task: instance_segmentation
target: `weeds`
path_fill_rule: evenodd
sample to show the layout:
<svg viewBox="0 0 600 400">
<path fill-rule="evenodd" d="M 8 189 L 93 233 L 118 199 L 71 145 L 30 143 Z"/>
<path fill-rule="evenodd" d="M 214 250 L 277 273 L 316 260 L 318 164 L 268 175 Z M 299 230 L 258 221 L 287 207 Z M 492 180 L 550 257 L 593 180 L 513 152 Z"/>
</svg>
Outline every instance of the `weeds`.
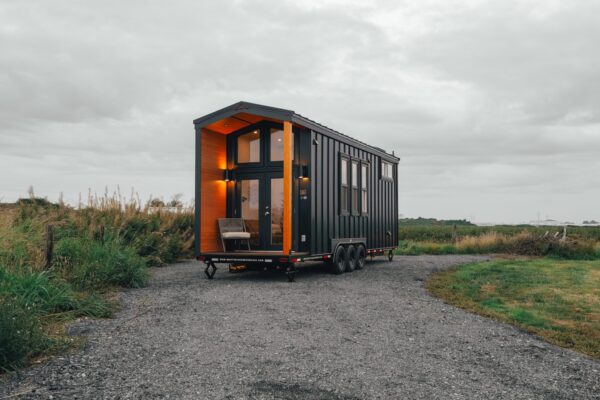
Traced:
<svg viewBox="0 0 600 400">
<path fill-rule="evenodd" d="M 87 205 L 76 209 L 37 198 L 32 196 L 12 205 L 0 205 L 0 371 L 18 368 L 26 364 L 31 357 L 61 348 L 60 343 L 66 342 L 62 337 L 56 337 L 57 325 L 81 316 L 98 317 L 110 316 L 114 307 L 107 299 L 107 294 L 113 287 L 140 287 L 147 284 L 149 276 L 147 266 L 169 263 L 191 254 L 193 239 L 193 216 L 189 208 L 177 213 L 163 211 L 160 207 L 150 208 L 150 203 L 143 205 L 137 198 L 124 199 L 118 194 L 103 197 L 89 196 Z M 48 267 L 45 258 L 45 236 L 49 224 L 54 232 L 54 251 L 52 264 Z"/>
<path fill-rule="evenodd" d="M 32 311 L 28 308 L 23 306 L 21 302 L 12 297 L 5 294 L 0 294 L 0 371 L 6 371 L 18 368 L 24 365 L 28 357 L 35 355 L 49 347 L 49 340 L 42 331 L 40 321 Z"/>
<path fill-rule="evenodd" d="M 400 241 L 397 253 L 407 255 L 432 254 L 485 254 L 502 253 L 529 256 L 547 256 L 565 259 L 591 260 L 600 258 L 600 244 L 587 240 L 562 240 L 552 236 L 541 236 L 525 231 L 513 236 L 509 236 L 492 232 L 488 232 L 479 236 L 468 236 L 459 238 L 453 243 L 444 243 L 428 241 L 422 242 Z"/>
</svg>

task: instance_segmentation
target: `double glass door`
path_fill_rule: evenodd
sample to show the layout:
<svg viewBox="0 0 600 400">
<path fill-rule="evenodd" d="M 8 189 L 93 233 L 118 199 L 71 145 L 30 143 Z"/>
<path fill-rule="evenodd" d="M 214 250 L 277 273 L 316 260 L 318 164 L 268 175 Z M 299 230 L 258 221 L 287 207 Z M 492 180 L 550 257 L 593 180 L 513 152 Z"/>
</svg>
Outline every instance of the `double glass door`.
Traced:
<svg viewBox="0 0 600 400">
<path fill-rule="evenodd" d="M 281 250 L 283 239 L 283 178 L 281 172 L 269 172 L 267 173 L 255 173 L 239 174 L 236 179 L 235 210 L 235 216 L 243 218 L 247 229 L 251 233 L 250 245 L 253 250 Z"/>
</svg>

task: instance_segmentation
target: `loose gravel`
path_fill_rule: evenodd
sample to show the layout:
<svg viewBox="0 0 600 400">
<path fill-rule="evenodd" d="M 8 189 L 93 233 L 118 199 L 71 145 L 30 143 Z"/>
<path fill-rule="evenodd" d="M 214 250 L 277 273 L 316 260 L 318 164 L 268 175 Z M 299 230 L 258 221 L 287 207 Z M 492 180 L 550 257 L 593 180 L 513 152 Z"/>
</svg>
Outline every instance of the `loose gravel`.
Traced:
<svg viewBox="0 0 600 400">
<path fill-rule="evenodd" d="M 283 274 L 253 272 L 231 274 L 221 267 L 212 282 L 205 279 L 200 262 L 187 262 L 153 270 L 153 280 L 148 288 L 125 291 L 122 295 L 123 309 L 115 319 L 79 322 L 70 327 L 72 334 L 88 336 L 86 349 L 55 357 L 45 364 L 26 369 L 18 376 L 6 377 L 0 383 L 0 397 L 43 399 L 83 398 L 138 399 L 164 398 L 183 399 L 583 399 L 600 398 L 600 363 L 586 356 L 548 344 L 516 328 L 460 310 L 430 296 L 423 287 L 423 281 L 429 273 L 455 265 L 484 259 L 470 256 L 419 256 L 369 262 L 364 270 L 337 276 L 328 273 L 324 265 L 310 266 L 300 270 L 295 283 L 288 283 Z"/>
</svg>

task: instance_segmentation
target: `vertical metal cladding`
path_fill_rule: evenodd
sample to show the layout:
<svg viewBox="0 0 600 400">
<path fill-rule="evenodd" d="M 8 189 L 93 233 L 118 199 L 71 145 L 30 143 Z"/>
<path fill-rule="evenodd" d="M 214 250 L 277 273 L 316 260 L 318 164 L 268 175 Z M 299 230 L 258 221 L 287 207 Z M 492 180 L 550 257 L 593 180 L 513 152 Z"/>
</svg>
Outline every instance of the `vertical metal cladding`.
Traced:
<svg viewBox="0 0 600 400">
<path fill-rule="evenodd" d="M 363 148 L 351 145 L 313 130 L 310 134 L 312 144 L 310 152 L 311 177 L 310 182 L 310 254 L 324 254 L 332 252 L 331 239 L 367 237 L 367 249 L 396 247 L 398 238 L 398 224 L 397 163 L 391 162 L 393 179 L 386 179 L 381 176 L 381 157 L 369 151 L 368 145 Z M 341 155 L 368 163 L 368 188 L 367 192 L 368 210 L 366 216 L 359 211 L 359 215 L 353 214 L 351 208 L 346 216 L 340 213 L 340 164 L 339 159 Z M 352 189 L 350 183 L 349 198 Z"/>
</svg>

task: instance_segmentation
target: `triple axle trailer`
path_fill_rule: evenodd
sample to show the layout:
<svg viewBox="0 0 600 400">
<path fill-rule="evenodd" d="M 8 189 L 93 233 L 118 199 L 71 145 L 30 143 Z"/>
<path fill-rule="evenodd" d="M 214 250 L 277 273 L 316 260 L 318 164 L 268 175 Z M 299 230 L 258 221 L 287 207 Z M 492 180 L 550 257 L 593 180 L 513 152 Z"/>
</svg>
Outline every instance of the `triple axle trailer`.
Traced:
<svg viewBox="0 0 600 400">
<path fill-rule="evenodd" d="M 297 265 L 302 262 L 322 260 L 329 263 L 334 274 L 363 268 L 367 256 L 386 255 L 391 259 L 398 240 L 398 158 L 384 150 L 361 142 L 289 110 L 244 102 L 240 102 L 194 120 L 196 137 L 195 194 L 195 252 L 197 259 L 205 263 L 207 278 L 213 278 L 217 262 L 262 269 L 275 268 L 284 270 L 290 280 L 294 279 Z M 241 221 L 240 233 L 223 232 L 220 222 L 228 220 Z"/>
</svg>

